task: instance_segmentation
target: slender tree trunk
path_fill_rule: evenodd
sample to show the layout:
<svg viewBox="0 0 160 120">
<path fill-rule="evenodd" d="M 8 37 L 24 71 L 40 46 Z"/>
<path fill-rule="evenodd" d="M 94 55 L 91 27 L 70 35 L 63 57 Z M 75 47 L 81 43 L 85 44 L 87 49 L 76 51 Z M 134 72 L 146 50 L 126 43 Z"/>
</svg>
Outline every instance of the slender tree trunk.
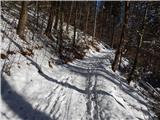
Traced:
<svg viewBox="0 0 160 120">
<path fill-rule="evenodd" d="M 146 6 L 145 11 L 145 13 L 143 19 L 141 31 L 142 32 L 138 35 L 140 35 L 140 38 L 138 42 L 136 54 L 134 61 L 133 66 L 129 75 L 128 80 L 127 78 L 128 83 L 129 85 L 133 77 L 134 73 L 135 72 L 138 60 L 138 56 L 140 51 L 140 49 L 142 45 L 145 28 L 145 24 L 147 15 L 147 10 L 148 10 Z"/>
<path fill-rule="evenodd" d="M 110 21 L 112 21 L 108 23 L 113 23 L 113 15 L 114 17 L 113 12 L 113 4 L 111 0 L 110 7 L 109 20 Z M 109 28 L 108 26 L 110 32 L 109 33 L 109 37 L 111 41 L 111 44 L 110 44 L 112 47 L 112 43 L 113 29 L 113 24 L 109 24 Z"/>
<path fill-rule="evenodd" d="M 72 44 L 74 48 L 75 44 L 76 34 L 77 24 L 76 26 L 77 22 L 77 4 L 75 0 L 75 10 L 76 8 L 75 13 L 74 26 L 74 31 L 73 40 L 73 44 Z"/>
<path fill-rule="evenodd" d="M 18 34 L 20 38 L 25 39 L 25 34 L 24 36 L 25 32 L 25 28 L 27 23 L 27 17 L 28 17 L 27 13 L 28 9 L 27 11 L 27 6 L 28 2 L 27 1 L 23 1 L 22 4 L 21 9 L 20 16 L 17 29 L 17 34 Z"/>
<path fill-rule="evenodd" d="M 78 23 L 78 29 L 79 27 L 82 31 L 83 25 L 84 24 L 80 24 L 83 22 L 81 22 L 82 16 L 82 10 L 81 6 L 82 6 L 79 2 L 79 7 L 78 5 L 79 9 L 79 14 L 78 21 L 77 25 Z"/>
<path fill-rule="evenodd" d="M 123 24 L 122 28 L 120 40 L 119 46 L 117 51 L 116 51 L 114 60 L 112 64 L 112 69 L 115 73 L 116 68 L 117 70 L 119 59 L 121 54 L 122 48 L 121 49 L 122 40 L 124 36 L 124 31 L 123 33 L 124 29 L 124 25 Z"/>
<path fill-rule="evenodd" d="M 105 19 L 104 15 L 104 11 L 102 9 L 101 20 L 102 23 L 101 24 L 100 30 L 100 34 L 99 38 L 102 39 L 103 37 L 104 24 L 105 21 L 103 21 Z"/>
<path fill-rule="evenodd" d="M 37 26 L 37 30 L 38 32 L 39 22 L 39 3 L 40 2 L 36 1 L 36 13 L 37 17 L 36 15 L 37 19 L 36 22 L 38 23 L 36 24 Z"/>
<path fill-rule="evenodd" d="M 88 21 L 90 10 L 90 6 L 88 1 L 87 3 L 89 4 L 86 5 L 87 9 L 86 8 L 87 12 L 86 10 L 87 15 L 86 18 L 85 31 L 86 35 L 85 33 L 85 42 L 86 40 L 86 36 L 88 29 Z"/>
<path fill-rule="evenodd" d="M 125 36 L 126 38 L 125 32 L 127 29 L 128 17 L 129 3 L 127 0 L 125 3 L 125 9 L 124 7 L 125 11 L 125 15 L 124 15 L 122 28 L 120 40 L 119 46 L 117 51 L 116 52 L 114 60 L 112 64 L 112 69 L 114 72 L 117 68 L 121 58 L 124 47 L 123 44 L 124 46 L 124 42 Z"/>
<path fill-rule="evenodd" d="M 71 18 L 73 7 L 73 1 L 70 2 L 72 2 L 71 5 L 69 16 L 68 21 L 67 22 L 66 31 L 68 34 L 68 30 Z"/>
<path fill-rule="evenodd" d="M 37 27 L 36 23 L 37 25 L 36 21 L 33 27 L 32 33 L 33 33 L 32 39 L 34 42 L 35 32 L 36 30 L 37 32 Z M 35 17 L 37 14 L 37 2 L 35 2 L 34 15 Z"/>
<path fill-rule="evenodd" d="M 59 15 L 60 7 L 59 2 L 61 1 L 57 1 L 56 14 L 55 22 L 54 25 L 54 29 L 57 30 L 58 24 Z"/>
<path fill-rule="evenodd" d="M 113 49 L 114 39 L 114 29 L 115 25 L 114 20 L 114 15 L 112 15 L 112 28 L 111 41 L 111 46 Z"/>
<path fill-rule="evenodd" d="M 93 38 L 94 40 L 96 36 L 96 32 L 97 22 L 97 0 L 96 3 L 95 8 L 95 12 L 94 25 L 93 34 Z"/>
<path fill-rule="evenodd" d="M 128 40 L 128 24 L 129 10 L 129 4 L 131 3 L 127 2 L 126 1 L 125 8 L 125 22 L 124 20 L 125 24 L 125 28 L 124 39 L 125 39 L 127 40 L 123 40 L 123 46 L 121 47 L 123 47 L 121 52 L 120 55 L 121 53 L 119 60 L 119 67 L 120 69 L 120 65 L 122 61 L 123 52 L 125 55 L 125 52 L 126 54 L 125 49 L 127 49 L 127 45 L 129 41 Z"/>
<path fill-rule="evenodd" d="M 76 27 L 80 29 L 81 30 L 83 30 L 83 25 L 81 21 L 82 21 L 82 10 L 81 6 L 83 6 L 79 3 L 77 6 L 78 11 L 77 9 L 76 22 Z M 77 35 L 76 39 L 78 40 L 79 38 L 79 32 L 77 32 L 76 35 Z M 79 16 L 78 14 L 79 12 Z M 79 41 L 77 41 L 77 42 L 78 42 Z"/>
<path fill-rule="evenodd" d="M 88 21 L 90 10 L 90 6 L 88 0 L 86 3 L 86 14 L 87 12 L 86 17 L 86 21 L 84 26 L 85 36 L 84 41 L 86 44 L 87 45 L 86 37 L 87 35 L 88 30 L 87 32 L 88 28 Z"/>
<path fill-rule="evenodd" d="M 60 18 L 60 23 L 59 30 L 60 28 L 59 35 L 59 56 L 62 60 L 62 51 L 63 37 L 63 9 L 62 2 L 61 0 L 59 6 L 60 10 L 59 8 L 59 12 L 60 16 L 59 14 Z"/>
<path fill-rule="evenodd" d="M 52 0 L 51 2 L 51 7 L 49 13 L 49 17 L 47 27 L 45 31 L 45 33 L 48 37 L 51 36 L 52 26 L 53 26 L 54 12 L 54 4 Z"/>
</svg>

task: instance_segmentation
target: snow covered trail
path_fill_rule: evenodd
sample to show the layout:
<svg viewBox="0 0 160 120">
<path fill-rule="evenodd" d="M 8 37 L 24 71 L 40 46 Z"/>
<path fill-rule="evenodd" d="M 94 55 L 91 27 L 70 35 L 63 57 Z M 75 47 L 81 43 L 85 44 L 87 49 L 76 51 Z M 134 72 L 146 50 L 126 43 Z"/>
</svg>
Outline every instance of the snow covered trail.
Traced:
<svg viewBox="0 0 160 120">
<path fill-rule="evenodd" d="M 109 51 L 106 51 L 104 55 L 103 51 L 101 54 L 101 57 L 96 56 L 90 57 L 82 61 L 77 60 L 73 63 L 69 65 L 66 65 L 68 69 L 71 69 L 71 71 L 81 75 L 86 76 L 86 84 L 87 104 L 86 102 L 87 110 L 87 119 L 91 120 L 108 119 L 114 120 L 119 119 L 119 120 L 124 119 L 134 119 L 132 120 L 139 119 L 147 119 L 143 117 L 149 114 L 148 110 L 145 105 L 146 105 L 145 101 L 132 89 L 125 83 L 123 82 L 125 81 L 123 77 L 122 77 L 118 74 L 113 73 L 110 68 L 111 68 L 110 64 L 108 63 L 107 65 L 106 61 L 106 57 L 110 58 L 112 57 Z M 136 104 L 138 104 L 138 108 L 134 111 L 133 108 L 135 106 L 137 107 L 137 105 L 132 106 L 132 103 Z M 122 95 L 127 93 L 127 97 Z M 137 114 L 141 115 L 141 117 L 136 117 L 138 116 Z M 109 62 L 112 59 L 108 59 Z M 139 104 L 142 104 L 140 108 Z M 141 111 L 141 114 L 140 112 L 138 113 L 137 111 Z M 132 101 L 134 99 L 135 103 Z M 120 108 L 124 110 L 119 110 Z M 141 110 L 142 108 L 143 112 Z M 132 91 L 131 93 L 129 92 Z"/>
<path fill-rule="evenodd" d="M 9 21 L 7 22 L 2 19 L 2 23 L 0 35 L 2 36 L 1 45 L 1 53 L 7 53 L 7 49 L 16 53 L 10 54 L 7 59 L 1 59 L 1 82 L 2 86 L 1 103 L 1 112 L 2 120 L 152 120 L 152 115 L 147 106 L 147 101 L 135 90 L 127 85 L 124 78 L 118 72 L 114 73 L 111 69 L 111 64 L 114 57 L 114 50 L 107 49 L 101 44 L 98 46 L 101 52 L 97 52 L 91 47 L 83 60 L 75 60 L 71 63 L 60 65 L 58 65 L 54 59 L 58 59 L 52 53 L 49 48 L 44 45 L 44 41 L 47 41 L 44 35 L 39 36 L 35 34 L 34 40 L 31 39 L 33 34 L 28 33 L 28 44 L 19 38 L 16 34 L 16 30 L 8 22 L 14 21 L 13 17 L 3 14 Z M 32 56 L 25 56 L 20 53 L 32 47 L 34 55 Z M 33 48 L 37 45 L 42 47 L 38 49 Z M 52 67 L 48 66 L 50 61 Z M 122 61 L 125 65 L 125 60 Z"/>
<path fill-rule="evenodd" d="M 51 120 L 103 120 L 140 120 L 146 119 L 150 120 L 150 115 L 146 106 L 146 102 L 137 92 L 132 89 L 124 82 L 124 78 L 117 73 L 112 72 L 111 67 L 111 63 L 113 56 L 113 50 L 103 49 L 99 52 L 92 50 L 87 53 L 86 57 L 82 60 L 76 60 L 71 63 L 67 64 L 60 65 L 52 64 L 53 68 L 48 67 L 48 62 L 49 58 L 46 56 L 51 53 L 46 53 L 45 49 L 40 50 L 35 50 L 35 57 L 22 56 L 18 53 L 14 56 L 21 56 L 18 62 L 15 62 L 10 70 L 10 76 L 4 73 L 2 75 L 2 103 L 3 107 L 1 112 L 3 120 Z M 12 41 L 12 45 L 14 45 L 19 49 L 21 49 L 19 45 L 17 46 L 18 43 L 13 43 L 16 41 Z M 5 42 L 10 41 L 8 38 Z"/>
</svg>

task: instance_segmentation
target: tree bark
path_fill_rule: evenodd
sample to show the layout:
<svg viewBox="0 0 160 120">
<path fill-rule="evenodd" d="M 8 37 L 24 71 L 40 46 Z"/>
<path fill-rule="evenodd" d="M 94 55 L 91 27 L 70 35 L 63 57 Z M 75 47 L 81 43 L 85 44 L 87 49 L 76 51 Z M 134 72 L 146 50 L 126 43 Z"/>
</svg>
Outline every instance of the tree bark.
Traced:
<svg viewBox="0 0 160 120">
<path fill-rule="evenodd" d="M 38 32 L 39 22 L 39 3 L 40 2 L 36 1 L 36 13 L 37 21 L 36 19 L 37 25 L 36 23 L 37 29 Z"/>
<path fill-rule="evenodd" d="M 93 39 L 95 39 L 96 35 L 96 31 L 97 23 L 97 2 L 96 0 L 95 10 L 94 23 L 93 35 Z"/>
<path fill-rule="evenodd" d="M 27 1 L 23 1 L 22 4 L 21 9 L 20 16 L 17 29 L 17 34 L 18 34 L 20 38 L 25 39 L 25 26 L 26 28 L 28 14 L 27 13 L 27 6 L 28 2 Z"/>
<path fill-rule="evenodd" d="M 77 10 L 78 12 L 77 8 L 77 4 L 75 0 L 75 13 L 74 26 L 74 30 L 73 41 L 73 45 L 72 43 L 73 47 L 75 46 L 76 34 L 77 24 L 76 26 L 77 22 Z"/>
<path fill-rule="evenodd" d="M 122 47 L 123 47 L 121 52 L 120 55 L 121 53 L 119 60 L 119 69 L 120 67 L 120 63 L 121 65 L 123 53 L 127 53 L 125 51 L 126 48 L 127 50 L 127 45 L 129 41 L 128 40 L 128 24 L 129 10 L 129 4 L 131 3 L 127 2 L 125 5 L 125 22 L 124 20 L 125 24 L 125 30 L 123 43 Z"/>
<path fill-rule="evenodd" d="M 104 24 L 106 19 L 104 14 L 104 10 L 102 10 L 101 17 L 101 23 L 100 27 L 101 25 L 100 30 L 100 36 L 99 37 L 101 41 L 103 37 L 103 33 L 105 24 Z"/>
<path fill-rule="evenodd" d="M 60 28 L 59 33 L 59 48 L 58 53 L 59 51 L 59 56 L 62 60 L 62 50 L 63 36 L 63 12 L 62 1 L 60 1 L 59 8 L 59 12 L 58 12 L 60 15 L 59 14 L 60 18 L 60 23 L 59 30 Z"/>
<path fill-rule="evenodd" d="M 114 15 L 112 15 L 111 19 L 112 17 L 112 28 L 111 41 L 111 46 L 113 49 L 114 39 L 114 29 L 115 25 L 114 20 Z"/>
<path fill-rule="evenodd" d="M 57 1 L 56 14 L 55 22 L 54 25 L 54 29 L 57 30 L 58 24 L 59 14 L 60 8 L 60 4 L 59 6 L 60 2 L 59 4 L 60 1 Z"/>
<path fill-rule="evenodd" d="M 72 2 L 70 10 L 69 17 L 67 22 L 66 31 L 68 34 L 68 30 L 71 18 L 73 7 L 73 1 L 70 2 Z"/>
<path fill-rule="evenodd" d="M 119 59 L 121 55 L 122 47 L 121 46 L 124 35 L 124 25 L 123 25 L 121 34 L 119 46 L 117 51 L 116 51 L 114 60 L 112 64 L 112 69 L 115 73 L 116 68 L 117 70 L 118 64 L 118 63 L 120 59 Z"/>
<path fill-rule="evenodd" d="M 52 0 L 51 2 L 51 7 L 49 13 L 49 17 L 47 27 L 45 31 L 45 33 L 47 36 L 51 36 L 52 27 L 53 25 L 54 11 L 54 4 Z"/>
<path fill-rule="evenodd" d="M 124 47 L 124 39 L 126 38 L 126 34 L 125 33 L 127 29 L 127 24 L 128 26 L 127 22 L 128 24 L 128 15 L 129 11 L 128 13 L 129 9 L 129 1 L 126 1 L 125 4 L 125 9 L 124 7 L 125 11 L 125 15 L 124 15 L 122 28 L 120 40 L 118 50 L 116 52 L 114 60 L 112 64 L 112 71 L 113 69 L 114 73 L 117 68 L 121 58 Z"/>
<path fill-rule="evenodd" d="M 86 12 L 87 14 L 85 27 L 85 42 L 86 40 L 86 35 L 88 31 L 88 21 L 90 10 L 90 6 L 89 2 L 87 1 L 88 4 L 85 6 L 87 7 Z"/>
</svg>

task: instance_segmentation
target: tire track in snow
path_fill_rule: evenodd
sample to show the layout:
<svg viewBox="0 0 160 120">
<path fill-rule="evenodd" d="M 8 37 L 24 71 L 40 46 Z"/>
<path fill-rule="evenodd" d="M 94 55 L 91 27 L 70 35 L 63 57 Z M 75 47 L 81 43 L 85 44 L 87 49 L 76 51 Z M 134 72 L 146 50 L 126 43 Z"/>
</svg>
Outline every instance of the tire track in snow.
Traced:
<svg viewBox="0 0 160 120">
<path fill-rule="evenodd" d="M 92 97 L 92 85 L 90 73 L 89 68 L 88 69 L 88 73 L 87 84 L 86 88 L 87 94 L 87 100 L 88 100 L 86 104 L 87 108 L 87 118 L 85 119 L 89 120 L 92 120 L 92 112 L 91 114 L 92 106 L 92 99 L 91 101 Z"/>
<path fill-rule="evenodd" d="M 49 94 L 51 95 L 47 97 L 50 97 L 48 101 L 48 107 L 47 105 L 45 110 L 48 110 L 49 112 L 49 114 L 54 115 L 56 118 L 57 119 L 67 120 L 68 118 L 69 111 L 71 100 L 72 94 L 72 90 L 71 92 L 71 96 L 69 93 L 68 95 L 68 89 L 61 87 L 63 86 L 57 85 L 56 89 L 53 90 L 55 90 L 53 94 L 53 92 Z M 69 78 L 65 78 L 65 79 L 60 80 L 63 82 L 67 82 Z M 60 94 L 55 94 L 55 93 L 59 93 Z M 67 109 L 64 109 L 65 108 Z"/>
<path fill-rule="evenodd" d="M 98 73 L 98 70 L 101 69 L 102 66 L 101 65 L 105 62 L 104 59 L 98 59 L 94 58 L 94 61 L 91 61 L 87 60 L 87 63 L 81 63 L 81 66 L 86 67 L 84 66 L 88 67 L 87 72 L 88 73 L 87 80 L 86 92 L 87 94 L 87 100 L 86 104 L 87 108 L 87 115 L 86 119 L 89 120 L 97 120 L 102 119 L 102 115 L 101 117 L 100 112 L 104 112 L 99 110 L 100 107 L 99 104 L 100 101 L 98 101 L 98 95 L 97 91 L 98 92 L 97 88 L 98 76 L 96 73 Z M 123 107 L 124 107 L 123 104 L 112 95 L 109 96 L 112 97 L 117 103 Z M 79 60 L 78 62 L 80 62 Z"/>
<path fill-rule="evenodd" d="M 99 120 L 98 101 L 98 96 L 96 88 L 97 86 L 97 77 L 98 77 L 96 73 L 98 69 L 99 65 L 101 65 L 104 61 L 104 59 L 98 59 L 93 57 L 92 59 L 90 58 L 85 60 L 85 63 L 84 61 L 76 60 L 74 64 L 73 62 L 73 65 L 78 67 L 79 68 L 83 68 L 86 73 L 87 73 L 86 88 L 85 90 L 87 94 L 86 95 L 87 100 L 86 103 L 87 110 L 85 111 L 87 112 L 86 119 L 89 120 Z M 93 78 L 94 76 L 94 80 Z"/>
<path fill-rule="evenodd" d="M 94 107 L 94 111 L 95 109 L 94 114 L 94 118 L 97 120 L 99 120 L 99 115 L 98 102 L 98 96 L 96 88 L 97 86 L 97 82 L 98 78 L 97 80 L 97 75 L 95 75 L 95 82 L 93 88 L 93 96 L 94 94 L 93 99 L 95 104 Z"/>
<path fill-rule="evenodd" d="M 65 89 L 61 86 L 57 85 L 62 88 L 57 92 L 55 92 L 60 94 L 58 95 L 56 101 L 55 99 L 54 104 L 50 112 L 53 113 L 54 113 L 55 116 L 57 120 L 58 119 L 61 117 L 63 118 L 65 115 L 65 114 L 62 108 L 65 107 L 62 105 L 66 102 L 67 98 L 66 93 L 66 89 Z M 54 95 L 53 97 L 55 97 Z"/>
<path fill-rule="evenodd" d="M 55 116 L 56 119 L 60 119 L 59 118 L 62 113 L 61 112 L 61 104 L 63 100 L 64 102 L 65 96 L 65 92 L 64 94 L 63 89 L 60 85 L 57 90 L 56 92 L 55 90 L 55 93 L 59 93 L 60 94 L 56 94 L 52 95 L 52 97 L 48 103 L 51 105 L 48 106 L 49 114 L 52 114 L 50 115 Z"/>
<path fill-rule="evenodd" d="M 100 61 L 96 62 L 97 60 L 88 65 L 89 66 L 88 69 L 87 85 L 86 87 L 87 95 L 87 100 L 88 100 L 86 104 L 87 108 L 87 118 L 85 119 L 90 120 L 99 120 L 99 116 L 98 105 L 98 96 L 96 88 L 97 86 L 97 77 L 96 73 L 93 77 L 93 72 L 97 72 L 97 66 L 103 61 L 98 62 Z M 93 78 L 94 76 L 94 80 Z"/>
<path fill-rule="evenodd" d="M 70 116 L 69 115 L 70 111 L 70 107 L 72 98 L 72 94 L 73 92 L 71 90 L 71 94 L 70 94 L 68 99 L 67 100 L 65 107 L 66 111 L 64 116 L 63 119 L 64 120 L 70 120 Z"/>
<path fill-rule="evenodd" d="M 44 110 L 48 110 L 46 109 L 50 107 L 48 106 L 50 106 L 52 102 L 52 98 L 56 96 L 54 96 L 55 91 L 56 91 L 61 88 L 57 85 L 49 94 L 46 98 L 47 101 L 47 105 Z"/>
</svg>

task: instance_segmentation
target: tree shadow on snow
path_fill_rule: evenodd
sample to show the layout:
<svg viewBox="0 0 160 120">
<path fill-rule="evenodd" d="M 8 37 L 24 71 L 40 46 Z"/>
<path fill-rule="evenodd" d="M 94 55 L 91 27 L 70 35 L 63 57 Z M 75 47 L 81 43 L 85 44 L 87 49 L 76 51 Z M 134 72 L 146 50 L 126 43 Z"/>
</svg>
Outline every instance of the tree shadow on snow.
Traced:
<svg viewBox="0 0 160 120">
<path fill-rule="evenodd" d="M 95 75 L 96 76 L 100 76 L 104 78 L 106 79 L 104 80 L 108 80 L 112 82 L 118 86 L 122 86 L 122 90 L 129 95 L 135 99 L 140 103 L 145 105 L 147 104 L 143 101 L 137 98 L 135 94 L 133 94 L 131 93 L 135 91 L 131 89 L 130 88 L 126 83 L 125 83 L 123 79 L 117 79 L 117 76 L 113 73 L 112 73 L 109 71 L 105 69 L 102 69 L 103 66 L 98 66 L 100 67 L 95 69 L 97 70 L 92 69 L 92 72 L 90 73 L 89 74 L 89 69 L 79 66 L 67 64 L 65 64 L 62 66 L 68 68 L 68 69 L 76 74 L 79 74 L 87 78 L 86 79 L 87 81 L 88 74 L 91 76 Z M 88 94 L 88 91 L 86 90 L 84 90 L 75 86 L 76 85 L 72 85 L 66 82 L 62 82 L 52 78 L 44 73 L 41 69 L 41 67 L 29 57 L 27 56 L 25 56 L 27 60 L 29 60 L 33 66 L 34 65 L 36 67 L 40 75 L 46 79 L 47 80 L 53 82 L 62 86 L 68 88 L 72 89 L 83 94 Z M 109 96 L 108 95 L 113 97 L 114 96 L 109 93 L 103 90 L 95 90 L 97 91 L 92 91 L 90 92 L 95 92 L 100 95 L 105 95 Z M 23 52 L 23 48 L 20 45 L 10 38 L 9 39 L 10 41 L 16 45 L 19 49 L 19 50 Z M 122 105 L 120 106 L 124 107 L 122 104 L 115 99 L 119 105 Z"/>
<path fill-rule="evenodd" d="M 36 110 L 34 110 L 30 104 L 26 102 L 24 98 L 13 91 L 11 87 L 4 78 L 2 75 L 2 98 L 13 111 L 19 115 L 19 117 L 23 118 L 24 119 L 28 119 L 27 117 L 33 118 L 28 120 L 30 120 L 34 119 L 35 120 L 50 120 L 51 118 L 46 115 L 46 114 Z M 84 67 L 73 65 L 67 64 L 63 66 L 67 68 L 76 74 L 79 74 L 86 77 L 86 81 L 89 73 L 90 76 L 94 75 L 96 76 L 100 76 L 112 82 L 118 86 L 122 86 L 123 91 L 135 99 L 142 104 L 146 105 L 147 104 L 143 101 L 137 98 L 135 94 L 132 94 L 133 91 L 134 93 L 134 90 L 130 89 L 130 88 L 123 79 L 116 79 L 120 77 L 118 77 L 113 73 L 107 70 L 102 68 L 102 66 L 99 67 L 101 68 L 96 68 L 96 70 L 93 69 L 91 73 L 87 72 L 90 70 Z M 27 60 L 29 60 L 33 66 L 34 65 L 36 67 L 40 75 L 46 79 L 47 80 L 55 83 L 64 87 L 72 89 L 83 94 L 88 94 L 88 91 L 77 87 L 66 82 L 62 82 L 52 78 L 44 73 L 41 69 L 39 65 L 30 58 L 27 56 L 25 56 Z M 113 98 L 113 95 L 103 90 L 95 90 L 97 91 L 92 91 L 90 92 L 94 92 L 99 95 L 112 96 Z M 23 53 L 23 48 L 10 37 L 7 36 L 12 43 L 14 43 Z M 40 38 L 43 36 L 41 36 L 37 37 L 39 38 L 38 40 L 42 41 L 46 46 L 47 44 L 48 43 L 43 41 L 47 39 Z M 2 18 L 4 20 L 9 24 L 9 21 L 6 20 L 8 19 Z M 97 59 L 107 59 L 106 57 L 102 58 L 103 57 L 99 58 Z M 121 103 L 117 101 L 122 107 L 124 107 Z M 3 32 L 4 35 L 5 33 L 5 31 L 1 31 Z M 35 114 L 35 116 L 31 116 L 34 114 Z M 88 64 L 87 62 L 86 66 Z M 107 58 L 110 59 L 112 58 Z M 18 107 L 19 106 L 21 107 Z"/>
<path fill-rule="evenodd" d="M 12 111 L 22 119 L 25 120 L 55 120 L 55 117 L 51 118 L 46 114 L 32 107 L 32 105 L 26 101 L 23 97 L 14 91 L 7 81 L 4 77 L 2 73 L 1 76 L 1 85 L 2 85 L 1 89 L 1 93 L 2 99 Z"/>
<path fill-rule="evenodd" d="M 120 78 L 116 75 L 110 71 L 102 68 L 102 67 L 104 66 L 100 66 L 101 68 L 96 68 L 94 71 L 94 68 L 93 68 L 91 73 L 88 73 L 88 69 L 86 68 L 81 68 L 83 67 L 67 64 L 63 66 L 67 68 L 68 68 L 68 69 L 76 74 L 79 74 L 86 77 L 88 76 L 88 74 L 92 76 L 94 75 L 96 76 L 100 76 L 104 78 L 106 78 L 104 79 L 110 81 L 120 87 L 122 90 L 123 91 L 130 96 L 135 99 L 140 103 L 144 105 L 146 105 L 148 104 L 138 98 L 137 97 L 133 92 L 136 92 L 139 96 L 143 96 L 142 95 L 138 93 L 133 89 L 129 86 L 128 86 L 126 81 L 122 78 Z M 106 91 L 102 90 L 97 90 L 97 93 L 103 95 L 109 95 Z M 120 79 L 117 79 L 118 78 Z"/>
</svg>

